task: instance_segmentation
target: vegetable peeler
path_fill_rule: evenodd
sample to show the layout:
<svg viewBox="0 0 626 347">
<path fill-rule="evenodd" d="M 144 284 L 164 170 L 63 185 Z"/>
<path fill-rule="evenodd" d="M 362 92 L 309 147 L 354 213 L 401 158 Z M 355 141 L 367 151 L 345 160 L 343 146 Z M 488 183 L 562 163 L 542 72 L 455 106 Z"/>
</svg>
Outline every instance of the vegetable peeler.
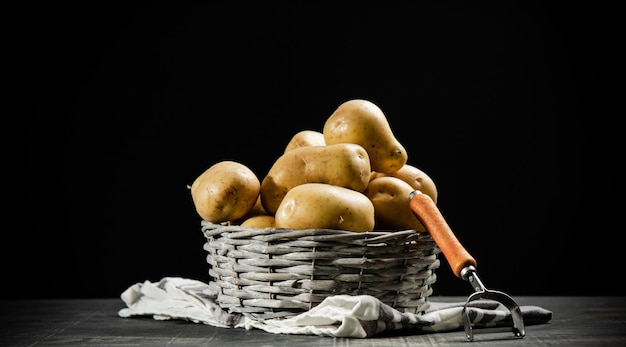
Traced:
<svg viewBox="0 0 626 347">
<path fill-rule="evenodd" d="M 476 273 L 476 260 L 469 254 L 456 237 L 447 223 L 433 200 L 428 195 L 416 190 L 409 194 L 409 207 L 429 233 L 440 249 L 451 267 L 454 274 L 458 277 L 469 282 L 475 291 L 467 299 L 462 312 L 462 317 L 467 341 L 474 341 L 474 329 L 468 310 L 468 304 L 472 301 L 483 299 L 497 301 L 510 311 L 513 325 L 511 328 L 506 327 L 501 329 L 480 329 L 480 332 L 502 331 L 513 331 L 514 337 L 521 338 L 525 336 L 523 317 L 519 306 L 512 297 L 500 291 L 487 289 Z"/>
</svg>

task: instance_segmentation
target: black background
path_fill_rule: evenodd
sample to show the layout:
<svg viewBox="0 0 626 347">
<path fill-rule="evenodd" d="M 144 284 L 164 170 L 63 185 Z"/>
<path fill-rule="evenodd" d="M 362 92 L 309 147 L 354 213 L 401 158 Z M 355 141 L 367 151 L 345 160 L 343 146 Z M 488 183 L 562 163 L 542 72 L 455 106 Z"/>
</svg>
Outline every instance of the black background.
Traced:
<svg viewBox="0 0 626 347">
<path fill-rule="evenodd" d="M 368 98 L 384 110 L 396 137 L 409 151 L 409 162 L 430 174 L 439 188 L 439 207 L 460 240 L 477 260 L 479 273 L 486 286 L 515 295 L 622 295 L 623 291 L 615 282 L 623 274 L 618 241 L 621 227 L 615 217 L 615 160 L 614 67 L 616 47 L 614 9 L 584 6 L 569 2 L 433 2 L 392 2 L 347 6 L 285 3 L 281 6 L 256 3 L 196 6 L 115 6 L 107 3 L 57 4 L 16 10 L 9 41 L 17 45 L 4 54 L 16 59 L 6 66 L 18 76 L 7 97 L 19 107 L 6 111 L 15 122 L 5 124 L 5 154 L 16 162 L 5 166 L 5 173 L 17 173 L 18 178 L 6 182 L 10 197 L 2 260 L 5 296 L 16 298 L 41 297 L 116 297 L 133 283 L 175 275 L 209 281 L 200 224 L 186 186 L 217 160 L 237 160 L 263 176 L 295 132 L 305 129 L 321 130 L 325 120 L 341 102 L 354 98 Z M 434 289 L 435 295 L 468 295 L 471 285 L 453 276 L 443 259 Z"/>
</svg>

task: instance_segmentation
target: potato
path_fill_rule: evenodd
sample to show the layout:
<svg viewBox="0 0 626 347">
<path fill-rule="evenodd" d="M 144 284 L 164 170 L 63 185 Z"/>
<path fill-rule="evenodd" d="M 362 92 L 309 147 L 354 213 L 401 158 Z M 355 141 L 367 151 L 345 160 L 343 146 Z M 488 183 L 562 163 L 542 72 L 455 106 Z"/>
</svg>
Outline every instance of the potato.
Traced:
<svg viewBox="0 0 626 347">
<path fill-rule="evenodd" d="M 263 208 L 260 197 L 260 192 L 259 195 L 255 203 L 251 209 L 242 217 L 236 220 L 232 220 L 232 224 L 239 225 L 245 220 L 255 216 L 264 215 L 268 215 L 267 211 Z"/>
<path fill-rule="evenodd" d="M 282 200 L 289 190 L 296 186 L 306 183 L 322 183 L 331 184 L 355 190 L 360 192 L 364 191 L 369 182 L 371 171 L 369 158 L 366 150 L 358 144 L 342 143 L 333 145 L 321 146 L 311 146 L 295 148 L 282 154 L 274 163 L 261 183 L 260 194 L 262 205 L 269 215 L 275 214 Z"/>
<path fill-rule="evenodd" d="M 270 215 L 258 215 L 250 217 L 244 220 L 240 225 L 244 227 L 255 228 L 275 228 L 276 226 L 275 221 L 275 217 Z"/>
<path fill-rule="evenodd" d="M 197 177 L 190 187 L 192 199 L 198 214 L 206 221 L 216 223 L 235 220 L 243 217 L 251 210 L 259 198 L 260 190 L 260 181 L 253 171 L 245 165 L 234 161 L 222 161 L 214 164 Z"/>
<path fill-rule="evenodd" d="M 385 174 L 373 171 L 370 179 L 386 176 L 391 176 L 399 178 L 406 182 L 415 190 L 419 190 L 423 193 L 428 195 L 436 204 L 438 196 L 438 190 L 432 178 L 422 170 L 410 164 L 406 164 L 397 171 L 389 174 Z"/>
<path fill-rule="evenodd" d="M 411 210 L 409 203 L 409 194 L 415 190 L 408 183 L 399 178 L 390 176 L 374 178 L 369 184 L 364 193 L 371 201 L 375 210 L 376 230 L 404 230 L 409 229 L 424 232 L 426 230 Z"/>
<path fill-rule="evenodd" d="M 311 146 L 322 146 L 326 145 L 324 138 L 324 136 L 321 132 L 312 130 L 302 130 L 294 135 L 290 141 L 285 148 L 285 152 L 295 148 Z"/>
<path fill-rule="evenodd" d="M 348 188 L 322 183 L 306 183 L 297 186 L 288 191 L 278 208 L 275 217 L 276 227 L 281 228 L 308 229 L 334 229 L 358 232 L 365 232 L 373 230 L 375 223 L 374 207 L 371 201 L 362 193 Z"/>
<path fill-rule="evenodd" d="M 328 145 L 340 143 L 353 143 L 361 145 L 368 153 L 372 171 L 384 173 L 391 173 L 400 169 L 408 161 L 408 155 L 404 147 L 396 138 L 385 115 L 379 107 L 370 101 L 359 99 L 354 99 L 342 103 L 331 115 L 326 121 L 323 128 L 324 142 Z"/>
</svg>

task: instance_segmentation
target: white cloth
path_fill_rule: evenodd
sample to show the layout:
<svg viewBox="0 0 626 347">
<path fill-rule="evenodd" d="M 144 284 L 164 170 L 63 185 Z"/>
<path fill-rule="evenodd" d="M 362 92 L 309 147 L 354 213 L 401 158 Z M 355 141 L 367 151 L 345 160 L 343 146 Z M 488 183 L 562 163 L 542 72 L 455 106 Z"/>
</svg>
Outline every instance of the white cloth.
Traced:
<svg viewBox="0 0 626 347">
<path fill-rule="evenodd" d="M 367 295 L 356 296 L 344 295 L 329 296 L 318 305 L 310 310 L 288 318 L 256 319 L 237 313 L 230 313 L 222 309 L 215 301 L 216 295 L 205 282 L 178 277 L 165 277 L 157 282 L 144 281 L 131 286 L 121 294 L 121 298 L 127 306 L 118 312 L 119 316 L 126 318 L 150 315 L 156 320 L 179 319 L 218 327 L 231 328 L 260 329 L 270 333 L 281 334 L 300 334 L 339 337 L 367 338 L 390 330 L 406 330 L 418 333 L 429 333 L 450 331 L 462 329 L 462 312 L 465 302 L 447 303 L 430 301 L 430 308 L 423 314 L 403 313 L 383 303 L 375 297 Z M 504 326 L 511 326 L 509 311 L 497 302 L 477 300 L 469 303 L 468 307 L 474 328 Z M 537 306 L 520 306 L 525 325 L 547 323 L 551 318 L 552 312 Z"/>
</svg>

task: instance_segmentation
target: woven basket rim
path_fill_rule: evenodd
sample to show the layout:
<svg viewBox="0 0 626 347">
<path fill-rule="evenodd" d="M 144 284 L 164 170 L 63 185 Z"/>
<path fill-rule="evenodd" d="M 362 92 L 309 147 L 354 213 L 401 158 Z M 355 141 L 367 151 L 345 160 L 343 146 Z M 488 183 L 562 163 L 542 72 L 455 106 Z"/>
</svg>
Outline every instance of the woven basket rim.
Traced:
<svg viewBox="0 0 626 347">
<path fill-rule="evenodd" d="M 429 234 L 425 231 L 420 231 L 408 228 L 404 229 L 398 229 L 394 230 L 390 229 L 375 229 L 371 231 L 365 231 L 361 232 L 338 229 L 322 228 L 309 228 L 303 229 L 270 227 L 262 228 L 258 228 L 243 226 L 236 224 L 232 224 L 229 222 L 216 223 L 205 220 L 201 220 L 201 225 L 207 227 L 218 228 L 226 228 L 234 230 L 253 229 L 276 231 L 293 231 L 297 230 L 301 231 L 322 232 L 334 234 L 343 234 L 347 233 L 354 234 L 383 234 L 403 232 L 410 232 L 414 233 Z"/>
<path fill-rule="evenodd" d="M 226 222 L 222 223 L 214 223 L 203 220 L 201 222 L 202 229 L 205 233 L 210 229 L 215 231 L 208 234 L 217 234 L 226 232 L 231 233 L 242 232 L 237 236 L 229 236 L 244 238 L 252 236 L 265 235 L 275 235 L 267 239 L 269 240 L 274 238 L 278 239 L 293 236 L 303 237 L 304 236 L 336 236 L 339 238 L 365 239 L 371 242 L 378 242 L 386 239 L 408 237 L 412 235 L 423 237 L 430 237 L 429 233 L 425 231 L 419 231 L 411 229 L 385 230 L 375 230 L 362 232 L 358 232 L 338 229 L 318 228 L 302 229 L 269 227 L 265 228 L 259 228 L 247 227 Z"/>
</svg>

